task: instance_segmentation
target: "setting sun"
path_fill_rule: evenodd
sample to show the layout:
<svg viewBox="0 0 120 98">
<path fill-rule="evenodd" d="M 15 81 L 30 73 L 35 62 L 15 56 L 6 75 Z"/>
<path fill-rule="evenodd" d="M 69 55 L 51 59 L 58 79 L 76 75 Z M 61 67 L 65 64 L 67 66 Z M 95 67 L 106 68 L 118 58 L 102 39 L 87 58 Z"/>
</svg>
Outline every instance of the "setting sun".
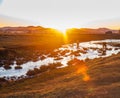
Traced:
<svg viewBox="0 0 120 98">
<path fill-rule="evenodd" d="M 65 43 L 67 44 L 68 42 L 68 37 L 66 33 L 66 29 L 60 29 L 59 31 L 62 33 L 64 42 Z"/>
<path fill-rule="evenodd" d="M 59 30 L 62 34 L 66 34 L 66 28 L 57 28 L 57 30 Z"/>
<path fill-rule="evenodd" d="M 64 35 L 66 34 L 66 30 L 61 30 Z"/>
</svg>

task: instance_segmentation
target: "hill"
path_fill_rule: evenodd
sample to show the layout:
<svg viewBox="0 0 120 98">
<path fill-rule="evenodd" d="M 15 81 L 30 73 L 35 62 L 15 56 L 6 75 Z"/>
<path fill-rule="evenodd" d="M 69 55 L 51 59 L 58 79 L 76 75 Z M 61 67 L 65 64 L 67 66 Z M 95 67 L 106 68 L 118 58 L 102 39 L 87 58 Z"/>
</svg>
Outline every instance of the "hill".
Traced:
<svg viewBox="0 0 120 98">
<path fill-rule="evenodd" d="M 76 64 L 70 63 L 68 67 L 57 69 L 53 69 L 55 70 L 45 72 L 41 74 L 39 74 L 34 77 L 28 79 L 24 79 L 20 81 L 13 82 L 9 82 L 2 84 L 4 85 L 0 87 L 0 93 L 1 97 L 18 98 L 63 98 L 119 98 L 120 96 L 120 68 L 119 70 L 120 64 L 119 65 L 120 59 L 120 53 L 116 55 L 112 55 L 111 57 L 106 58 L 102 58 L 91 60 L 87 60 L 85 63 L 81 61 L 80 62 Z"/>
<path fill-rule="evenodd" d="M 76 32 L 74 33 L 77 34 L 104 34 L 109 31 L 112 31 L 113 34 L 116 34 L 120 32 L 118 30 L 114 30 L 107 28 L 100 28 L 96 29 L 88 28 L 70 28 L 72 29 L 68 29 L 67 32 L 69 34 Z"/>
<path fill-rule="evenodd" d="M 5 34 L 3 35 L 7 34 L 5 35 L 18 34 L 16 35 L 23 34 L 35 34 L 33 35 L 38 34 L 40 35 L 41 33 L 42 35 L 45 34 L 50 34 L 61 33 L 61 32 L 55 29 L 42 27 L 43 26 L 25 26 L 27 27 L 22 26 L 20 27 L 1 27 L 0 30 L 0 34 Z"/>
</svg>

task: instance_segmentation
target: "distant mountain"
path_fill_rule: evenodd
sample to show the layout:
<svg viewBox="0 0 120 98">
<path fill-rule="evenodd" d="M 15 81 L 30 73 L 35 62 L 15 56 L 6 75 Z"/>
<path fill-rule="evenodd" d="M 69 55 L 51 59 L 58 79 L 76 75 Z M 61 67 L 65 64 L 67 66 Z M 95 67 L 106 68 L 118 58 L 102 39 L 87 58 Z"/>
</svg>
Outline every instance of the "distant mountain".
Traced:
<svg viewBox="0 0 120 98">
<path fill-rule="evenodd" d="M 58 33 L 61 34 L 61 32 L 55 29 L 52 28 L 46 28 L 41 26 L 26 26 L 26 27 L 20 26 L 20 27 L 2 27 L 0 28 L 0 34 L 48 34 L 49 33 L 49 34 L 58 34 Z M 57 32 L 57 33 L 56 33 Z"/>
<path fill-rule="evenodd" d="M 70 28 L 72 29 L 68 29 L 67 32 L 68 33 L 73 33 L 86 34 L 105 34 L 105 32 L 110 31 L 112 31 L 112 33 L 118 33 L 119 31 L 118 30 L 114 30 L 106 28 L 100 28 L 96 29 L 86 28 Z"/>
<path fill-rule="evenodd" d="M 45 33 L 48 32 L 46 33 L 51 32 L 55 32 L 53 31 L 58 32 L 58 30 L 51 28 L 47 28 L 40 26 L 27 26 L 25 27 L 21 26 L 19 27 L 1 27 L 0 29 L 0 33 L 9 34 L 18 34 L 22 33 L 22 34 L 24 33 L 35 34 Z M 119 33 L 119 30 L 114 30 L 106 28 L 100 28 L 96 29 L 88 28 L 70 28 L 72 29 L 68 29 L 66 32 L 70 34 L 72 33 L 73 34 L 79 34 L 77 33 L 82 34 L 104 34 L 109 31 L 111 31 L 113 33 Z"/>
<path fill-rule="evenodd" d="M 27 30 L 37 30 L 46 29 L 44 27 L 40 26 L 29 26 L 25 27 L 19 26 L 21 27 L 4 27 L 0 28 L 0 30 L 5 31 L 9 31 L 7 30 L 12 31 L 21 31 L 24 30 L 22 31 Z"/>
</svg>

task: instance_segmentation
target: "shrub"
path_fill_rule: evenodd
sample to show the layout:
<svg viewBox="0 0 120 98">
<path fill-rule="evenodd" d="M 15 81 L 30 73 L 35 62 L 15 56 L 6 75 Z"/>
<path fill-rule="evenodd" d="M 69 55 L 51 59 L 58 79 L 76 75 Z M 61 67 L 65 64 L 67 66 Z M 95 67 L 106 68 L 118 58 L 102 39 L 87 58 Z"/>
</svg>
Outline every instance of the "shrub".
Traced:
<svg viewBox="0 0 120 98">
<path fill-rule="evenodd" d="M 5 82 L 8 81 L 4 78 L 0 78 L 0 84 L 1 82 Z"/>
<path fill-rule="evenodd" d="M 8 84 L 8 81 L 4 78 L 0 78 L 0 87 L 4 86 L 4 85 Z"/>
<path fill-rule="evenodd" d="M 40 72 L 41 71 L 37 68 L 34 68 L 34 73 L 36 74 Z"/>
<path fill-rule="evenodd" d="M 35 75 L 40 73 L 40 70 L 37 68 L 32 69 L 34 70 L 29 70 L 26 74 L 26 75 L 31 76 Z"/>
<path fill-rule="evenodd" d="M 0 67 L 4 66 L 3 65 L 2 61 L 1 63 L 0 61 Z"/>
<path fill-rule="evenodd" d="M 16 64 L 19 65 L 23 64 L 23 60 L 21 61 L 22 60 L 18 60 L 17 59 Z"/>
<path fill-rule="evenodd" d="M 32 69 L 34 70 L 29 70 L 26 74 L 26 75 L 31 76 L 41 73 L 48 71 L 50 71 L 57 68 L 58 67 L 62 66 L 62 64 L 60 63 L 55 63 L 51 64 L 47 65 L 49 66 L 45 65 L 40 66 L 40 69 L 36 68 Z"/>
<path fill-rule="evenodd" d="M 90 59 L 87 57 L 85 60 L 85 62 L 89 61 Z"/>
<path fill-rule="evenodd" d="M 69 66 L 73 64 L 73 60 L 69 60 L 71 61 L 67 61 L 69 62 L 67 63 Z"/>
<path fill-rule="evenodd" d="M 43 66 L 40 66 L 40 72 L 44 72 L 49 70 L 49 67 L 45 65 L 41 65 Z"/>
<path fill-rule="evenodd" d="M 17 69 L 21 69 L 23 68 L 19 65 L 15 66 L 16 71 Z"/>
<path fill-rule="evenodd" d="M 48 66 L 50 71 L 51 70 L 56 69 L 58 67 L 62 66 L 62 64 L 58 62 L 58 63 L 49 64 Z"/>
<path fill-rule="evenodd" d="M 80 54 L 80 51 L 74 51 L 70 53 L 72 54 L 70 55 L 80 56 L 79 52 Z"/>
<path fill-rule="evenodd" d="M 42 57 L 39 59 L 43 60 L 47 57 L 44 56 L 40 56 Z"/>
<path fill-rule="evenodd" d="M 35 75 L 35 74 L 34 70 L 29 70 L 26 74 L 26 75 L 31 76 Z"/>
<path fill-rule="evenodd" d="M 9 65 L 4 65 L 4 69 L 9 70 L 7 69 L 11 69 L 11 66 Z"/>
</svg>

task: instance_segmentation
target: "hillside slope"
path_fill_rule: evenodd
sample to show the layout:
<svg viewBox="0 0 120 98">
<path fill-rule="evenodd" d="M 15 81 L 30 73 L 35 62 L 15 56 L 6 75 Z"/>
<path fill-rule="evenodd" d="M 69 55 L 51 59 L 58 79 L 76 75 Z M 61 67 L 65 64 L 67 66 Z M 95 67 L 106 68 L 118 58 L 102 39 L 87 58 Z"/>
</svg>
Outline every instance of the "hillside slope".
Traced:
<svg viewBox="0 0 120 98">
<path fill-rule="evenodd" d="M 51 72 L 49 71 L 42 74 L 37 75 L 34 77 L 29 79 L 25 79 L 20 81 L 4 84 L 3 87 L 0 87 L 0 93 L 1 97 L 18 98 L 120 98 L 120 54 L 119 54 L 106 58 L 102 58 L 91 60 L 87 60 L 84 64 L 82 63 L 77 64 L 73 65 L 71 64 L 70 66 L 63 68 L 59 69 L 55 69 L 52 71 Z"/>
</svg>

